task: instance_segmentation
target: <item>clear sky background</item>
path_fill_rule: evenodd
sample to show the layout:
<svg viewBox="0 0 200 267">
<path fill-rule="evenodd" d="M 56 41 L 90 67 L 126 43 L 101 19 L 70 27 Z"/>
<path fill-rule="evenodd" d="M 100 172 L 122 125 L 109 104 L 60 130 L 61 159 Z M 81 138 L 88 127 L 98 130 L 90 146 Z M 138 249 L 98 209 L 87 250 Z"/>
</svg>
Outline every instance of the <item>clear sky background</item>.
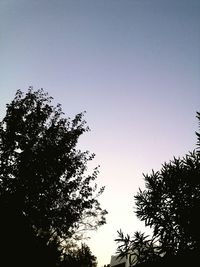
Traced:
<svg viewBox="0 0 200 267">
<path fill-rule="evenodd" d="M 5 104 L 12 100 L 17 89 L 26 91 L 30 85 L 35 89 L 44 88 L 55 99 L 55 103 L 61 103 L 65 114 L 72 117 L 79 112 L 87 111 L 85 118 L 92 131 L 81 138 L 79 146 L 84 150 L 88 150 L 95 153 L 94 165 L 101 165 L 97 182 L 99 186 L 105 185 L 106 189 L 101 198 L 102 206 L 108 210 L 107 224 L 91 235 L 89 243 L 93 253 L 98 257 L 99 267 L 110 262 L 110 256 L 116 252 L 115 239 L 120 228 L 131 234 L 138 230 L 145 231 L 144 224 L 138 221 L 134 213 L 134 197 L 139 187 L 144 188 L 143 173 L 150 173 L 151 169 L 159 170 L 164 162 L 176 157 L 184 155 L 195 148 L 196 140 L 195 131 L 199 129 L 195 111 L 200 111 L 200 0 L 33 0 L 0 0 L 0 116 L 5 115 Z"/>
</svg>

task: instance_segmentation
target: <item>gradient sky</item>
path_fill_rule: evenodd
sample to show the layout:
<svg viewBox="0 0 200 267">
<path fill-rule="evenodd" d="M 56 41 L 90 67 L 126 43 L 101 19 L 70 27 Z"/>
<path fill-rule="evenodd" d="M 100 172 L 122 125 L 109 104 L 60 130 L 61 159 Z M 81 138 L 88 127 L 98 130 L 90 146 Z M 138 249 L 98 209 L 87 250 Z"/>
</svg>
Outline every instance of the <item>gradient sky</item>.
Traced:
<svg viewBox="0 0 200 267">
<path fill-rule="evenodd" d="M 105 185 L 106 189 L 101 198 L 102 206 L 108 210 L 107 224 L 91 235 L 91 239 L 88 243 L 93 253 L 98 257 L 99 267 L 110 262 L 110 256 L 116 252 L 115 239 L 120 228 L 131 234 L 138 230 L 145 231 L 144 224 L 137 219 L 134 213 L 134 197 L 139 187 L 144 188 L 143 173 L 150 173 L 152 169 L 159 170 L 164 162 L 176 157 L 184 155 L 195 148 L 196 140 L 195 131 L 199 129 L 195 111 L 200 111 L 200 0 L 53 0 L 0 0 L 0 117 L 5 115 L 5 104 L 12 100 L 17 89 L 24 91 L 31 85 L 35 89 L 44 88 L 53 97 L 56 103 L 61 103 L 65 114 L 72 117 L 79 112 L 86 111 L 85 119 L 92 130 L 81 138 L 79 146 L 96 154 L 93 165 L 100 165 L 100 172 L 97 182 L 99 186 Z"/>
</svg>

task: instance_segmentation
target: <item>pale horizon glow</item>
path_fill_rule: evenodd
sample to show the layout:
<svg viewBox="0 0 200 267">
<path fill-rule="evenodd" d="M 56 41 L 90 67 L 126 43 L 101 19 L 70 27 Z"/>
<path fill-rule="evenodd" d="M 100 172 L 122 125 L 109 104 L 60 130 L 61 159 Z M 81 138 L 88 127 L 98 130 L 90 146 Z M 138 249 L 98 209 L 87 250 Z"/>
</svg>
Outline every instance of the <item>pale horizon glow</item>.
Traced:
<svg viewBox="0 0 200 267">
<path fill-rule="evenodd" d="M 196 0 L 81 0 L 54 1 L 50 0 L 31 1 L 21 0 L 2 0 L 0 4 L 0 56 L 1 60 L 0 85 L 0 101 L 1 119 L 5 113 L 5 105 L 12 100 L 18 88 L 25 92 L 30 85 L 35 89 L 44 88 L 54 99 L 55 103 L 61 103 L 64 112 L 71 117 L 80 112 L 86 111 L 85 119 L 92 131 L 81 137 L 79 145 L 82 149 L 95 153 L 94 166 L 100 165 L 100 173 L 97 180 L 98 185 L 107 187 L 101 199 L 102 206 L 108 210 L 107 224 L 91 235 L 91 239 L 87 242 L 98 261 L 98 267 L 108 264 L 117 247 L 114 241 L 120 228 L 131 235 L 137 230 L 150 232 L 134 215 L 134 196 L 140 187 L 145 188 L 142 173 L 150 173 L 152 169 L 159 170 L 162 164 L 176 157 L 181 157 L 196 147 L 195 131 L 199 130 L 195 112 L 200 111 L 199 101 L 200 97 L 200 2 Z"/>
</svg>

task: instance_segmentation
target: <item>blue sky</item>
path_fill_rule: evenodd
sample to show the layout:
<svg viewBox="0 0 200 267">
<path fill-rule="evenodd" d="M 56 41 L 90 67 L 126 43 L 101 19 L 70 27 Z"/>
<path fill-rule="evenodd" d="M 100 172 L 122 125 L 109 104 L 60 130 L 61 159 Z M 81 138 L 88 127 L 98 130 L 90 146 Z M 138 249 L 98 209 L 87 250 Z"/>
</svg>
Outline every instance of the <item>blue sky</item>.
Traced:
<svg viewBox="0 0 200 267">
<path fill-rule="evenodd" d="M 195 132 L 198 128 L 196 116 L 196 111 L 200 111 L 199 99 L 200 95 L 200 2 L 195 0 L 59 0 L 55 1 L 51 0 L 30 1 L 24 0 L 0 0 L 0 109 L 2 118 L 5 111 L 5 104 L 11 101 L 17 89 L 25 91 L 30 85 L 37 89 L 43 87 L 54 98 L 56 103 L 61 103 L 65 114 L 72 117 L 79 112 L 87 111 L 85 118 L 92 131 L 81 138 L 79 146 L 83 149 L 87 149 L 96 154 L 94 165 L 101 165 L 98 185 L 106 185 L 106 190 L 101 199 L 102 204 L 109 212 L 107 225 L 99 229 L 97 233 L 92 234 L 89 243 L 93 252 L 98 258 L 99 266 L 109 263 L 111 254 L 115 253 L 116 246 L 113 240 L 117 237 L 117 230 L 121 228 L 130 233 L 139 230 L 144 230 L 144 225 L 137 220 L 133 212 L 134 201 L 133 197 L 140 187 L 144 188 L 142 173 L 149 173 L 151 169 L 158 170 L 163 162 L 171 159 L 175 156 L 182 156 L 190 150 L 195 148 L 196 141 Z"/>
</svg>

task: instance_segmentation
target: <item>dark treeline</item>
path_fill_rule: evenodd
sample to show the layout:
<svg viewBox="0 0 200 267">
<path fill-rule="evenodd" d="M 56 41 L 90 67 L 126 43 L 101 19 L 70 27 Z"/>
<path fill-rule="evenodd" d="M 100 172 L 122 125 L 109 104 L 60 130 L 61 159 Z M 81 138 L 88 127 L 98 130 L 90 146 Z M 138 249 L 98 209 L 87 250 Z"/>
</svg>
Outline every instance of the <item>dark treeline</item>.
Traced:
<svg viewBox="0 0 200 267">
<path fill-rule="evenodd" d="M 6 115 L 0 123 L 0 249 L 1 256 L 0 265 L 8 267 L 12 266 L 75 267 L 97 267 L 97 260 L 88 246 L 84 242 L 84 234 L 89 230 L 94 230 L 106 223 L 105 219 L 107 211 L 101 208 L 98 198 L 103 192 L 104 188 L 98 188 L 95 182 L 98 174 L 98 168 L 94 169 L 92 173 L 88 174 L 87 163 L 94 158 L 94 154 L 76 149 L 79 137 L 89 130 L 83 118 L 83 114 L 78 114 L 72 119 L 65 117 L 60 105 L 53 106 L 51 97 L 42 90 L 34 91 L 30 87 L 26 94 L 18 90 L 13 101 L 6 108 Z M 168 163 L 163 164 L 161 170 L 144 176 L 146 187 L 145 191 L 139 190 L 135 198 L 137 217 L 153 229 L 153 235 L 150 237 L 140 232 L 135 232 L 133 238 L 119 230 L 117 240 L 118 246 L 117 252 L 120 257 L 129 256 L 130 267 L 136 265 L 143 267 L 187 266 L 200 261 L 200 137 L 200 133 L 196 133 L 197 139 L 197 148 L 182 158 L 175 158 Z M 200 124 L 200 113 L 197 113 L 197 118 Z"/>
<path fill-rule="evenodd" d="M 91 252 L 89 247 L 84 244 L 78 246 L 77 240 L 81 242 L 85 231 L 96 229 L 105 223 L 106 210 L 102 209 L 97 198 L 103 193 L 104 188 L 98 189 L 95 181 L 98 174 L 98 168 L 94 169 L 91 175 L 86 174 L 88 161 L 93 160 L 94 154 L 80 151 L 76 147 L 79 137 L 84 133 L 89 130 L 83 118 L 83 114 L 76 115 L 74 119 L 65 118 L 60 105 L 53 106 L 51 97 L 42 90 L 34 91 L 30 87 L 26 94 L 18 90 L 14 99 L 6 108 L 6 114 L 0 124 L 0 252 L 0 266 L 23 266 L 64 267 L 68 266 L 75 267 L 95 267 L 97 263 L 96 258 Z"/>
<path fill-rule="evenodd" d="M 195 264 L 200 261 L 200 170 L 200 133 L 197 132 L 197 146 L 195 150 L 188 153 L 184 158 L 175 158 L 168 163 L 164 163 L 160 171 L 154 171 L 150 174 L 144 175 L 146 189 L 142 191 L 141 188 L 135 197 L 136 209 L 136 213 L 137 217 L 153 230 L 153 235 L 150 237 L 140 232 L 136 232 L 132 238 L 128 235 L 124 235 L 122 231 L 118 231 L 118 237 L 116 241 L 118 245 L 117 251 L 118 257 L 129 257 L 130 266 L 137 265 L 141 267 L 189 266 L 191 264 Z M 200 113 L 197 112 L 197 117 L 200 127 Z"/>
</svg>

